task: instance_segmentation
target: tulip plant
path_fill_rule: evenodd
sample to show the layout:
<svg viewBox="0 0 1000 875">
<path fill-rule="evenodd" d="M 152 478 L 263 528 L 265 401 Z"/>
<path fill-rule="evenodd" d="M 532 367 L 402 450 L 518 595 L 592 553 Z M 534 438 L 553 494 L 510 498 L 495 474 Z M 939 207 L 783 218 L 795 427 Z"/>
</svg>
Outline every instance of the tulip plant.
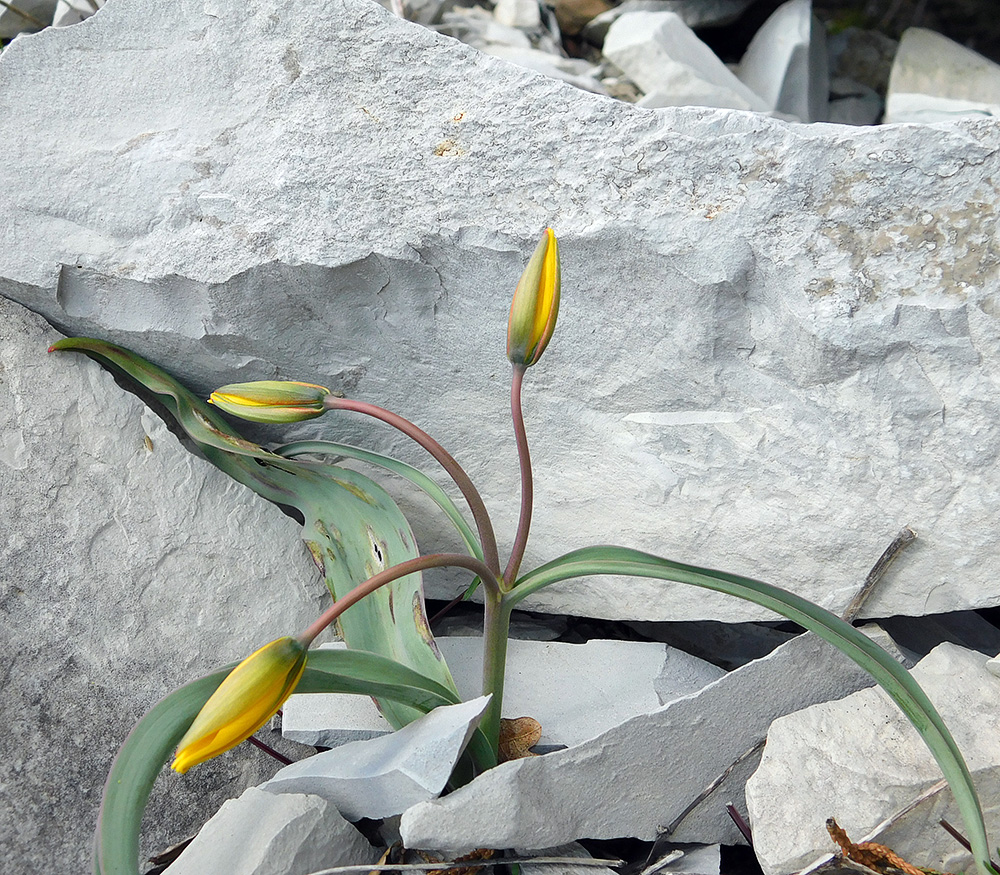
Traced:
<svg viewBox="0 0 1000 875">
<path fill-rule="evenodd" d="M 458 783 L 496 764 L 508 629 L 512 610 L 525 598 L 554 582 L 595 575 L 631 575 L 685 583 L 737 596 L 768 608 L 826 639 L 869 672 L 908 716 L 939 763 L 959 805 L 981 875 L 1000 875 L 991 863 L 982 812 L 969 771 L 952 736 L 924 692 L 899 663 L 849 623 L 793 593 L 737 575 L 679 563 L 625 547 L 597 546 L 576 550 L 522 575 L 521 565 L 529 535 L 533 503 L 532 470 L 520 400 L 526 372 L 539 361 L 553 335 L 560 302 L 560 262 L 556 236 L 548 229 L 531 257 L 515 291 L 509 317 L 507 355 L 512 365 L 511 410 L 521 474 L 520 514 L 509 557 L 502 566 L 492 522 L 480 494 L 458 462 L 431 436 L 403 417 L 369 403 L 340 397 L 312 383 L 269 381 L 222 386 L 206 405 L 160 369 L 123 348 L 87 338 L 67 338 L 51 348 L 85 351 L 156 393 L 208 460 L 270 500 L 298 508 L 305 520 L 303 536 L 334 597 L 333 605 L 304 632 L 265 644 L 239 665 L 219 670 L 168 695 L 136 726 L 117 756 L 106 785 L 95 846 L 95 873 L 135 875 L 139 823 L 153 780 L 173 753 L 172 769 L 181 773 L 247 739 L 273 715 L 292 692 L 347 692 L 373 696 L 387 720 L 398 728 L 438 705 L 458 702 L 458 693 L 431 635 L 424 610 L 420 571 L 444 566 L 464 569 L 482 589 L 484 608 L 483 694 L 493 697 L 452 782 Z M 217 410 L 256 422 L 291 423 L 342 411 L 370 416 L 410 437 L 437 461 L 465 499 L 474 526 L 435 480 L 406 463 L 351 446 L 325 441 L 301 441 L 269 451 L 240 437 Z M 407 522 L 389 497 L 374 481 L 350 469 L 314 460 L 323 454 L 364 461 L 412 481 L 435 501 L 464 541 L 466 553 L 419 555 Z M 317 635 L 336 620 L 347 650 L 309 649 Z"/>
</svg>

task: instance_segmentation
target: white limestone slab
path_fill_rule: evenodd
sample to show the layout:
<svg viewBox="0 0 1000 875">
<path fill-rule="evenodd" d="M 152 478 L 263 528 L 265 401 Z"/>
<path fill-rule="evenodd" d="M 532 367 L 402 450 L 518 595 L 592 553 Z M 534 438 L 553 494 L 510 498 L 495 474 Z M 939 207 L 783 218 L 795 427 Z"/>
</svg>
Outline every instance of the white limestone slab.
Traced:
<svg viewBox="0 0 1000 875">
<path fill-rule="evenodd" d="M 226 802 L 170 867 L 171 875 L 205 875 L 209 873 L 225 873 L 229 875 L 304 875 L 332 867 L 376 862 L 380 854 L 357 830 L 339 814 L 335 806 L 318 796 L 303 794 L 273 794 L 252 786 L 238 798 Z"/>
<path fill-rule="evenodd" d="M 61 336 L 37 316 L 0 297 L 0 513 L 4 533 L 0 541 L 0 637 L 6 667 L 0 685 L 11 774 L 17 774 L 0 795 L 0 830 L 7 853 L 26 871 L 46 871 L 55 858 L 70 871 L 86 871 L 101 794 L 113 756 L 137 720 L 163 695 L 211 670 L 244 657 L 268 640 L 303 630 L 330 599 L 300 541 L 301 528 L 279 510 L 188 451 L 146 405 L 118 387 L 112 376 L 82 354 L 45 352 Z M 199 828 L 227 797 L 269 774 L 270 761 L 245 747 L 194 770 L 182 780 L 160 780 L 153 789 L 147 838 L 154 852 Z M 53 817 L 52 798 L 59 798 L 60 818 Z"/>
<path fill-rule="evenodd" d="M 775 721 L 768 734 L 767 745 L 759 767 L 746 786 L 746 799 L 753 827 L 754 850 L 766 874 L 793 873 L 834 849 L 823 824 L 832 815 L 855 842 L 943 778 L 939 768 L 912 726 L 885 693 L 875 688 L 855 693 L 841 700 L 818 704 Z M 1000 739 L 992 729 L 1000 704 L 1000 680 L 986 669 L 987 656 L 946 642 L 935 649 L 911 670 L 949 727 L 973 775 L 992 837 L 1000 833 Z M 927 800 L 877 838 L 913 865 L 951 872 L 975 872 L 971 856 L 936 824 L 943 817 L 961 830 L 961 819 L 947 790 Z"/>
<path fill-rule="evenodd" d="M 812 15 L 812 0 L 788 0 L 773 13 L 754 35 L 739 65 L 738 76 L 740 81 L 763 99 L 768 109 L 792 116 L 804 122 L 826 121 L 828 113 L 829 75 L 824 26 Z"/>
<path fill-rule="evenodd" d="M 0 55 L 0 138 L 6 145 L 0 203 L 0 294 L 29 306 L 73 333 L 97 335 L 140 349 L 202 392 L 234 380 L 279 376 L 315 382 L 397 410 L 435 433 L 480 484 L 505 554 L 516 530 L 517 460 L 510 436 L 504 334 L 511 290 L 542 229 L 551 223 L 562 241 L 563 303 L 554 340 L 526 382 L 525 405 L 536 476 L 536 504 L 525 569 L 582 546 L 612 540 L 673 558 L 762 578 L 838 610 L 901 524 L 919 532 L 867 608 L 869 617 L 962 610 L 998 603 L 1000 404 L 993 382 L 1000 364 L 994 235 L 999 122 L 987 119 L 927 127 L 794 126 L 748 113 L 699 109 L 646 109 L 592 95 L 485 55 L 358 0 L 262 0 L 250 9 L 234 0 L 118 0 L 81 25 L 19 39 Z M 624 619 L 773 620 L 764 609 L 683 585 L 602 578 L 561 583 L 534 596 L 527 609 Z M 389 429 L 345 413 L 289 428 L 259 427 L 268 440 L 320 435 L 399 454 L 437 475 L 434 465 Z M 422 550 L 455 549 L 434 509 L 400 486 Z M 459 574 L 428 576 L 431 596 L 453 596 L 469 582 Z"/>
<path fill-rule="evenodd" d="M 1000 115 L 1000 65 L 936 32 L 922 28 L 910 28 L 903 33 L 892 68 L 886 102 L 885 122 L 927 122 L 948 121 L 960 117 L 992 117 Z"/>
<path fill-rule="evenodd" d="M 598 735 L 632 716 L 655 710 L 664 703 L 697 691 L 726 672 L 682 651 L 653 642 L 593 640 L 581 645 L 544 641 L 509 640 L 502 715 L 506 717 L 532 716 L 540 722 L 544 731 L 538 750 L 576 744 Z M 391 730 L 370 699 L 349 694 L 294 694 L 283 707 L 282 730 L 284 737 L 302 743 L 331 748 L 360 738 L 372 738 Z M 482 638 L 443 637 L 436 639 L 463 698 L 470 699 L 480 695 L 482 680 Z"/>
<path fill-rule="evenodd" d="M 603 45 L 602 54 L 630 77 L 646 94 L 644 106 L 686 106 L 690 105 L 762 110 L 766 108 L 760 98 L 744 86 L 707 45 L 702 42 L 677 14 L 670 12 L 638 12 L 622 14 L 611 24 Z"/>
<path fill-rule="evenodd" d="M 451 706 L 441 706 L 393 733 L 363 741 L 355 741 L 286 766 L 261 787 L 270 793 L 303 793 L 318 796 L 331 802 L 343 816 L 353 821 L 363 818 L 375 819 L 397 815 L 412 805 L 436 797 L 441 793 L 490 700 L 488 695 Z"/>
</svg>

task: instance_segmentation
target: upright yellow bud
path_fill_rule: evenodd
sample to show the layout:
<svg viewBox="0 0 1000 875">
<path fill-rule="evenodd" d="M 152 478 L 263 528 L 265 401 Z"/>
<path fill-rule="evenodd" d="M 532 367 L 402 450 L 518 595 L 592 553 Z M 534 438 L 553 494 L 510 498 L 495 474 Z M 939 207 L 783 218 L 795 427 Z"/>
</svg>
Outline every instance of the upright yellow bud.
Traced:
<svg viewBox="0 0 1000 875">
<path fill-rule="evenodd" d="M 513 364 L 528 367 L 536 363 L 546 347 L 553 333 L 559 308 L 561 271 L 556 237 L 550 227 L 545 233 L 528 263 L 515 291 L 509 318 L 507 352 L 508 357 Z"/>
<path fill-rule="evenodd" d="M 307 647 L 297 639 L 285 637 L 271 642 L 258 650 L 234 668 L 206 703 L 178 745 L 172 768 L 182 775 L 193 766 L 219 755 L 247 739 L 274 715 L 293 691 L 305 667 Z"/>
<path fill-rule="evenodd" d="M 224 386 L 212 393 L 209 402 L 229 413 L 250 421 L 270 423 L 287 423 L 300 421 L 320 416 L 325 412 L 324 400 L 330 393 L 329 389 L 313 384 L 289 381 L 255 381 Z"/>
</svg>

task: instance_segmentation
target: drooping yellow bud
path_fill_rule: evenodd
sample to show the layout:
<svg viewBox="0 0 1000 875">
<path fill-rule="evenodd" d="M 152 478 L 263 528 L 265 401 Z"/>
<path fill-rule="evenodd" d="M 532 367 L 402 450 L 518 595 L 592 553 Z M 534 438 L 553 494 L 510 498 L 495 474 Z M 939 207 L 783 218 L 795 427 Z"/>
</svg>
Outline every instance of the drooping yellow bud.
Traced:
<svg viewBox="0 0 1000 875">
<path fill-rule="evenodd" d="M 307 647 L 297 639 L 285 637 L 271 642 L 258 650 L 234 668 L 206 703 L 180 741 L 171 768 L 182 775 L 193 766 L 212 758 L 236 746 L 258 730 L 282 706 L 297 684 L 305 667 Z"/>
<path fill-rule="evenodd" d="M 527 265 L 516 288 L 511 307 L 508 328 L 507 356 L 513 364 L 528 367 L 536 363 L 546 347 L 553 333 L 559 309 L 561 274 L 557 240 L 550 227 L 543 236 Z"/>
<path fill-rule="evenodd" d="M 223 386 L 212 393 L 209 402 L 231 414 L 250 421 L 270 423 L 291 423 L 320 416 L 325 412 L 324 399 L 331 394 L 329 389 L 313 384 L 290 381 L 257 381 Z"/>
</svg>

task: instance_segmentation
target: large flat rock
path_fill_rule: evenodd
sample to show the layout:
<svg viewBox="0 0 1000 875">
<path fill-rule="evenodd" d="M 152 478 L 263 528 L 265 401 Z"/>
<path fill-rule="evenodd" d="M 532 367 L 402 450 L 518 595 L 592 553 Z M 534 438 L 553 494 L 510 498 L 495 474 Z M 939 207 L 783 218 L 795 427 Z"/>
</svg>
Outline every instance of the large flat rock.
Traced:
<svg viewBox="0 0 1000 875">
<path fill-rule="evenodd" d="M 166 693 L 280 635 L 300 632 L 322 609 L 326 590 L 305 554 L 296 522 L 182 447 L 153 412 L 117 386 L 109 373 L 79 354 L 45 352 L 59 336 L 38 317 L 0 298 L 0 512 L 4 533 L 0 543 L 0 696 L 7 763 L 0 800 L 0 871 L 75 874 L 87 870 L 101 793 L 114 754 L 137 719 Z M 195 832 L 225 798 L 274 774 L 278 764 L 246 745 L 184 776 L 164 775 L 153 790 L 146 847 L 156 851 Z"/>
<path fill-rule="evenodd" d="M 537 472 L 535 522 L 526 567 L 588 543 L 612 541 L 767 579 L 839 610 L 900 524 L 920 533 L 867 607 L 867 616 L 940 612 L 998 603 L 1000 406 L 994 383 L 999 357 L 995 216 L 1000 163 L 996 120 L 866 129 L 792 125 L 747 113 L 701 109 L 646 110 L 574 89 L 394 18 L 368 0 L 265 0 L 250 7 L 235 0 L 116 0 L 81 25 L 18 39 L 0 58 L 0 136 L 7 145 L 2 171 L 0 290 L 69 330 L 97 334 L 139 348 L 198 387 L 275 375 L 321 383 L 396 409 L 435 431 L 481 485 L 505 548 L 516 524 L 516 462 L 508 424 L 504 334 L 509 295 L 540 230 L 551 223 L 562 240 L 564 291 L 559 328 L 542 362 L 529 376 L 525 405 Z M 750 620 L 771 615 L 722 596 L 647 582 L 597 580 L 548 589 L 529 607 L 617 618 Z M 344 415 L 298 428 L 407 454 L 406 443 L 381 427 Z M 425 550 L 444 546 L 434 514 L 414 522 Z M 438 590 L 456 590 L 464 579 L 446 578 Z"/>
</svg>

